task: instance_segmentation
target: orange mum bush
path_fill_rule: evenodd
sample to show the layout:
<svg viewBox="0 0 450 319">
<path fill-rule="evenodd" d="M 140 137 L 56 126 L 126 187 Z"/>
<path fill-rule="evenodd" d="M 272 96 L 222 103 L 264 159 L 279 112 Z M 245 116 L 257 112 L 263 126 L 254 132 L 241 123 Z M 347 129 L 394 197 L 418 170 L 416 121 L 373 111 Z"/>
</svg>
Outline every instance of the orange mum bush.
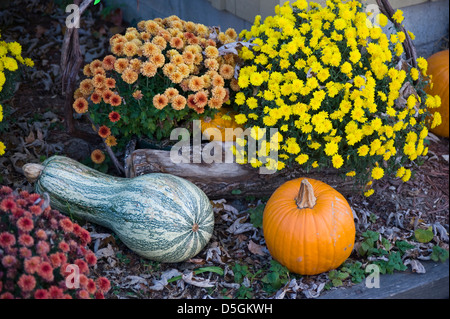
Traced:
<svg viewBox="0 0 450 319">
<path fill-rule="evenodd" d="M 159 139 L 170 136 L 172 128 L 187 125 L 189 121 L 205 115 L 213 115 L 225 104 L 229 104 L 230 99 L 239 88 L 234 77 L 238 56 L 221 49 L 222 45 L 237 41 L 237 34 L 232 28 L 222 32 L 216 28 L 210 28 L 204 25 L 182 20 L 176 16 L 165 18 L 139 22 L 136 28 L 128 28 L 125 34 L 116 34 L 110 40 L 111 55 L 106 56 L 103 60 L 95 60 L 85 66 L 83 72 L 86 78 L 82 80 L 75 94 L 74 110 L 78 113 L 87 113 L 97 128 L 97 132 L 110 147 L 126 141 L 133 135 Z"/>
</svg>

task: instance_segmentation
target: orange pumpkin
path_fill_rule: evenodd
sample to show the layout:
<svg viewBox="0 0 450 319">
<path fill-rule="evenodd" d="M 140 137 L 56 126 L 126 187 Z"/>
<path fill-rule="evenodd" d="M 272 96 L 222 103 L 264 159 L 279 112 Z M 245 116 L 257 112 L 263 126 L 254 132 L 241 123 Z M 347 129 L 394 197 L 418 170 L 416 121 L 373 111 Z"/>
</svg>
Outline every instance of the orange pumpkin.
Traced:
<svg viewBox="0 0 450 319">
<path fill-rule="evenodd" d="M 442 122 L 439 126 L 429 130 L 433 133 L 442 137 L 449 137 L 449 50 L 444 50 L 434 54 L 427 59 L 428 65 L 427 75 L 432 75 L 432 86 L 426 87 L 425 92 L 431 95 L 440 95 L 442 103 L 440 107 L 431 109 L 429 110 L 433 113 L 437 111 L 441 114 Z"/>
<path fill-rule="evenodd" d="M 350 255 L 354 246 L 355 236 L 355 227 L 352 210 L 344 197 L 332 187 L 320 181 L 312 179 L 301 178 L 285 182 L 274 192 L 267 203 L 263 215 L 263 231 L 267 247 L 273 258 L 286 267 L 292 272 L 304 275 L 314 275 L 334 269 L 341 265 Z"/>
<path fill-rule="evenodd" d="M 226 128 L 236 129 L 237 128 L 243 128 L 234 121 L 234 117 L 237 113 L 226 109 L 222 109 L 217 113 L 215 114 L 214 118 L 209 117 L 205 117 L 201 119 L 201 131 L 211 142 L 214 138 L 215 132 L 219 131 L 222 137 L 222 142 L 231 141 L 235 141 L 236 136 L 231 134 L 234 132 L 227 133 Z M 232 119 L 224 119 L 223 116 L 227 115 Z"/>
</svg>

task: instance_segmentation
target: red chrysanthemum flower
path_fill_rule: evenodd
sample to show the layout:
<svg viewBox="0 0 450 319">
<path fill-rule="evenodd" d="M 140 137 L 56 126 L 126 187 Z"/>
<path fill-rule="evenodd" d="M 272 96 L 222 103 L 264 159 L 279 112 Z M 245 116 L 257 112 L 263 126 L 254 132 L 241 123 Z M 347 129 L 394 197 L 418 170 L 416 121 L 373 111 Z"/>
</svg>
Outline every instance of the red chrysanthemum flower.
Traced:
<svg viewBox="0 0 450 319">
<path fill-rule="evenodd" d="M 88 252 L 85 256 L 85 258 L 86 262 L 90 265 L 95 265 L 97 262 L 97 258 L 93 252 Z"/>
<path fill-rule="evenodd" d="M 97 289 L 95 282 L 93 279 L 89 279 L 87 284 L 86 287 L 87 290 L 91 295 L 95 293 Z"/>
<path fill-rule="evenodd" d="M 7 255 L 2 258 L 2 264 L 5 268 L 9 268 L 14 266 L 16 264 L 17 260 L 15 256 L 9 255 Z"/>
<path fill-rule="evenodd" d="M 3 200 L 2 201 L 0 204 L 0 209 L 6 212 L 11 211 L 9 212 L 13 212 L 16 208 L 17 206 L 14 200 L 10 198 L 7 198 Z"/>
<path fill-rule="evenodd" d="M 38 267 L 37 272 L 39 276 L 46 280 L 50 282 L 51 281 L 54 279 L 53 270 L 53 268 L 50 263 L 46 262 L 42 262 Z"/>
<path fill-rule="evenodd" d="M 83 288 L 87 287 L 88 281 L 88 276 L 87 278 L 84 274 L 80 274 L 79 277 L 79 282 L 81 287 Z"/>
<path fill-rule="evenodd" d="M 36 281 L 34 277 L 35 276 L 29 275 L 22 274 L 17 283 L 23 292 L 28 292 L 32 291 L 35 287 L 36 285 Z"/>
<path fill-rule="evenodd" d="M 19 192 L 19 194 L 21 198 L 26 198 L 24 199 L 28 198 L 29 194 L 30 195 L 28 191 L 24 190 L 23 190 Z"/>
<path fill-rule="evenodd" d="M 110 287 L 110 282 L 107 278 L 103 277 L 99 277 L 96 281 L 98 288 L 101 292 L 105 293 L 109 291 Z"/>
<path fill-rule="evenodd" d="M 2 186 L 0 189 L 0 193 L 6 195 L 8 195 L 12 193 L 12 189 L 11 188 L 6 186 Z"/>
<path fill-rule="evenodd" d="M 21 209 L 23 208 L 16 207 L 15 210 L 13 210 L 12 214 L 14 218 L 14 219 L 18 219 L 23 216 L 25 215 L 25 210 Z"/>
<path fill-rule="evenodd" d="M 24 268 L 27 273 L 32 274 L 33 274 L 38 271 L 38 268 L 41 262 L 41 261 L 40 257 L 36 256 L 25 260 L 24 263 Z"/>
<path fill-rule="evenodd" d="M 104 296 L 104 294 L 102 292 L 98 291 L 95 293 L 95 299 L 105 299 Z"/>
<path fill-rule="evenodd" d="M 25 258 L 29 258 L 33 255 L 32 254 L 31 250 L 25 247 L 23 247 L 19 249 L 19 253 L 21 257 L 27 259 Z"/>
<path fill-rule="evenodd" d="M 54 268 L 60 267 L 62 262 L 59 253 L 54 253 L 49 256 L 49 258 L 51 263 Z"/>
<path fill-rule="evenodd" d="M 10 292 L 7 292 L 3 293 L 1 296 L 0 294 L 0 299 L 14 299 L 14 297 Z"/>
<path fill-rule="evenodd" d="M 119 121 L 121 117 L 119 113 L 114 111 L 113 111 L 109 113 L 109 116 L 108 116 L 111 122 L 115 122 Z"/>
<path fill-rule="evenodd" d="M 7 248 L 15 244 L 16 242 L 15 236 L 7 232 L 2 232 L 4 233 L 0 233 L 0 246 L 3 248 Z"/>
<path fill-rule="evenodd" d="M 61 261 L 61 265 L 66 263 L 67 262 L 67 258 L 66 254 L 65 254 L 62 252 L 58 252 L 59 257 Z"/>
<path fill-rule="evenodd" d="M 110 134 L 111 136 L 111 132 L 110 128 L 104 125 L 100 127 L 98 131 L 99 136 L 103 138 L 107 138 Z"/>
<path fill-rule="evenodd" d="M 20 198 L 16 200 L 16 203 L 18 207 L 23 207 L 27 205 L 27 201 L 24 199 Z"/>
<path fill-rule="evenodd" d="M 80 259 L 76 259 L 75 261 L 75 265 L 77 265 L 79 269 L 80 273 L 86 274 L 89 273 L 89 269 L 88 264 L 84 261 Z"/>
<path fill-rule="evenodd" d="M 50 297 L 50 296 L 47 290 L 43 289 L 39 289 L 35 291 L 34 296 L 35 299 L 49 299 Z"/>
<path fill-rule="evenodd" d="M 72 232 L 73 228 L 73 224 L 71 220 L 68 218 L 64 218 L 59 221 L 59 224 L 65 233 L 69 233 Z"/>
<path fill-rule="evenodd" d="M 69 246 L 65 241 L 61 241 L 58 245 L 58 247 L 61 251 L 66 252 L 70 251 L 70 247 Z"/>
<path fill-rule="evenodd" d="M 34 244 L 34 240 L 33 237 L 28 234 L 24 234 L 20 235 L 18 240 L 21 245 L 26 247 L 30 247 Z"/>
<path fill-rule="evenodd" d="M 79 235 L 81 232 L 82 227 L 78 224 L 73 224 L 73 233 L 78 236 L 79 236 Z"/>
<path fill-rule="evenodd" d="M 40 195 L 36 193 L 32 193 L 34 194 L 30 194 L 30 196 L 26 199 L 30 202 L 29 203 L 33 204 L 37 204 L 36 201 L 39 200 L 40 200 Z"/>
<path fill-rule="evenodd" d="M 29 210 L 33 215 L 38 216 L 42 213 L 42 210 L 40 206 L 36 205 L 33 205 L 29 207 Z"/>
<path fill-rule="evenodd" d="M 42 299 L 55 298 L 59 299 L 72 298 L 90 298 L 94 295 L 100 298 L 104 298 L 103 293 L 97 286 L 96 278 L 88 278 L 90 267 L 96 265 L 97 259 L 94 253 L 85 245 L 91 241 L 90 232 L 49 207 L 43 211 L 41 206 L 44 202 L 39 195 L 23 192 L 10 194 L 9 188 L 0 187 L 0 203 L 9 211 L 11 207 L 15 211 L 11 214 L 6 214 L 2 209 L 0 215 L 3 214 L 6 219 L 0 222 L 0 281 L 0 298 L 29 298 Z M 64 271 L 64 267 L 72 264 L 76 265 L 80 273 L 80 287 L 70 291 L 59 278 L 68 276 Z M 109 289 L 110 285 L 109 281 L 101 281 L 105 290 Z M 10 204 L 10 199 L 16 206 Z M 9 201 L 4 201 L 7 196 Z"/>
<path fill-rule="evenodd" d="M 39 229 L 35 231 L 35 234 L 36 238 L 40 239 L 41 240 L 45 240 L 47 239 L 47 235 L 45 231 L 43 229 Z"/>
<path fill-rule="evenodd" d="M 33 220 L 27 217 L 23 217 L 19 218 L 16 224 L 19 229 L 25 232 L 30 232 L 34 227 L 34 225 Z"/>
<path fill-rule="evenodd" d="M 78 291 L 78 297 L 82 299 L 89 299 L 90 297 L 89 292 L 83 289 L 83 290 Z"/>
<path fill-rule="evenodd" d="M 64 293 L 62 289 L 56 286 L 51 286 L 48 290 L 49 294 L 51 299 L 62 299 L 64 295 Z"/>
<path fill-rule="evenodd" d="M 50 245 L 45 241 L 39 241 L 36 245 L 36 252 L 41 256 L 47 255 L 50 250 Z"/>
</svg>

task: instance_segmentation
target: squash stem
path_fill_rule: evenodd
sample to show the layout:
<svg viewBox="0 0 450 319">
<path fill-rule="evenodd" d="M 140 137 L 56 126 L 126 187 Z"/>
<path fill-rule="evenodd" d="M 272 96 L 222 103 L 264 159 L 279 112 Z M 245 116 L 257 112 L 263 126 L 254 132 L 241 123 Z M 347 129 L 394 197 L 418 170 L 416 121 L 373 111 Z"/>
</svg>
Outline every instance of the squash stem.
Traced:
<svg viewBox="0 0 450 319">
<path fill-rule="evenodd" d="M 35 182 L 39 177 L 41 173 L 45 167 L 43 165 L 32 163 L 28 163 L 23 166 L 22 169 L 27 180 L 31 182 Z"/>
<path fill-rule="evenodd" d="M 299 192 L 296 198 L 295 199 L 297 206 L 300 209 L 308 208 L 312 209 L 315 206 L 316 202 L 316 198 L 314 195 L 314 191 L 312 186 L 308 180 L 307 179 L 303 179 L 300 186 Z"/>
</svg>

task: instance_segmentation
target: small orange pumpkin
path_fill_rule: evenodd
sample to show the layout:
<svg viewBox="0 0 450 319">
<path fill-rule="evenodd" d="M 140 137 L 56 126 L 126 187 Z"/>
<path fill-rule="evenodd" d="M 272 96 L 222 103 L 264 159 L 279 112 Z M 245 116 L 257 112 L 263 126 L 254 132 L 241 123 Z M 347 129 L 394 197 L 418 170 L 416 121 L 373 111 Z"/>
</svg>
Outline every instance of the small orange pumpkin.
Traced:
<svg viewBox="0 0 450 319">
<path fill-rule="evenodd" d="M 438 112 L 441 114 L 442 121 L 441 125 L 429 130 L 433 133 L 442 137 L 449 137 L 449 49 L 441 51 L 434 54 L 427 59 L 428 65 L 427 74 L 432 76 L 432 89 L 429 85 L 425 90 L 427 94 L 434 95 L 439 95 L 441 99 L 441 106 L 438 108 L 429 109 L 431 113 Z"/>
<path fill-rule="evenodd" d="M 223 109 L 215 114 L 214 118 L 209 117 L 205 117 L 201 119 L 201 131 L 211 142 L 214 138 L 214 132 L 216 128 L 221 134 L 223 142 L 230 141 L 235 141 L 236 136 L 234 135 L 227 134 L 226 128 L 236 129 L 237 128 L 243 128 L 234 121 L 234 116 L 238 113 L 225 109 Z M 225 116 L 227 115 L 232 119 L 224 119 L 223 116 Z"/>
<path fill-rule="evenodd" d="M 266 205 L 263 215 L 263 231 L 267 247 L 272 257 L 286 267 L 292 272 L 304 275 L 314 275 L 334 269 L 341 265 L 350 255 L 354 246 L 355 236 L 355 226 L 352 211 L 346 199 L 332 187 L 318 180 L 302 178 L 298 178 L 287 182 L 280 186 L 272 195 Z"/>
</svg>

